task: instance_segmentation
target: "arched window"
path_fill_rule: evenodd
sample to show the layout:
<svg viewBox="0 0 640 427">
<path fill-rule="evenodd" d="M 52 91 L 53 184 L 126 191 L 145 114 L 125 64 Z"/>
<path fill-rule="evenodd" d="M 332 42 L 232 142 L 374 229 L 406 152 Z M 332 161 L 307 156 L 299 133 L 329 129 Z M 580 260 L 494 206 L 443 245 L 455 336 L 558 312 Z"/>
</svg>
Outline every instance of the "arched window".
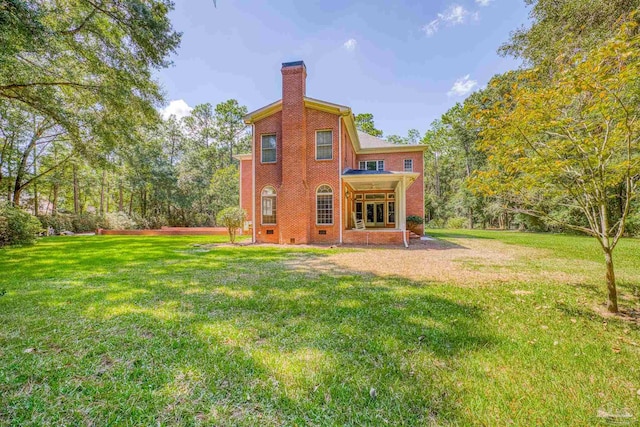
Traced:
<svg viewBox="0 0 640 427">
<path fill-rule="evenodd" d="M 276 224 L 276 219 L 277 197 L 276 192 L 274 188 L 270 186 L 263 188 L 261 195 L 262 203 L 262 224 Z"/>
<path fill-rule="evenodd" d="M 318 225 L 329 225 L 333 224 L 333 191 L 331 187 L 327 185 L 321 185 L 317 190 L 316 194 L 317 208 L 317 221 L 316 221 Z"/>
</svg>

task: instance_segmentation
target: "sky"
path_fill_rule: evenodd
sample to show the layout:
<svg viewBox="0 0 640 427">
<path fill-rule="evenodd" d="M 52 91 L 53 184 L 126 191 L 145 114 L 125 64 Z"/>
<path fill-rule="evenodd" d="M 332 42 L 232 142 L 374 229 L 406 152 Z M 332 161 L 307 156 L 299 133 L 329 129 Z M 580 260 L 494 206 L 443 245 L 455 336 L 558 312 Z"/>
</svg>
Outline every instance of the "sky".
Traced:
<svg viewBox="0 0 640 427">
<path fill-rule="evenodd" d="M 175 9 L 170 16 L 175 29 L 183 33 L 181 45 L 172 59 L 173 65 L 156 73 L 168 100 L 163 114 L 186 115 L 193 106 L 204 103 L 216 104 L 233 98 L 252 111 L 281 98 L 281 63 L 304 60 L 307 70 L 307 96 L 351 107 L 354 113 L 373 113 L 376 127 L 386 134 L 406 135 L 409 129 L 417 129 L 423 134 L 429 127 L 430 123 L 474 91 L 485 86 L 492 76 L 519 67 L 520 61 L 497 55 L 497 48 L 508 39 L 510 32 L 528 23 L 528 11 L 523 0 L 423 0 L 407 1 L 217 0 L 215 7 L 212 0 L 176 0 Z"/>
</svg>

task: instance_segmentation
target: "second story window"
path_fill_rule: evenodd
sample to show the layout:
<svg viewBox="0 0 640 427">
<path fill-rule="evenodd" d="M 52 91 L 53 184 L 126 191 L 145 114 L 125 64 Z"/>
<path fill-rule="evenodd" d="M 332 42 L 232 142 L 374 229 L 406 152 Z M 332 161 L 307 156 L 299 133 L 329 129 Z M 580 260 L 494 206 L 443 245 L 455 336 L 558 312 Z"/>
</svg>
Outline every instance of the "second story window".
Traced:
<svg viewBox="0 0 640 427">
<path fill-rule="evenodd" d="M 384 169 L 384 161 L 382 160 L 372 160 L 368 161 L 360 161 L 359 164 L 359 169 L 363 170 L 378 171 L 383 171 Z"/>
<path fill-rule="evenodd" d="M 411 159 L 405 159 L 404 162 L 404 171 L 407 172 L 413 172 L 413 160 Z"/>
<path fill-rule="evenodd" d="M 269 135 L 262 135 L 261 152 L 261 159 L 262 163 L 276 163 L 276 134 L 271 134 Z"/>
<path fill-rule="evenodd" d="M 330 160 L 333 158 L 332 131 L 330 130 L 326 130 L 322 131 L 316 131 L 316 160 Z"/>
</svg>

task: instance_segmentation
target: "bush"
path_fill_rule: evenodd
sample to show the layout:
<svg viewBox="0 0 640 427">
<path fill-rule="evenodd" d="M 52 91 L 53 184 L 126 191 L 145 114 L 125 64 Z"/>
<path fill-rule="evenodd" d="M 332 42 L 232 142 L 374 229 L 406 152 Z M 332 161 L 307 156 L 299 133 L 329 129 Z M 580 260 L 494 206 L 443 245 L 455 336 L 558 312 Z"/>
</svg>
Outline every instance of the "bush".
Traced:
<svg viewBox="0 0 640 427">
<path fill-rule="evenodd" d="M 40 221 L 34 216 L 18 208 L 2 202 L 0 205 L 0 246 L 15 245 L 26 245 L 34 243 L 38 234 L 43 231 Z"/>
<path fill-rule="evenodd" d="M 105 214 L 103 222 L 103 228 L 108 229 L 116 230 L 137 229 L 137 223 L 124 212 L 117 212 L 115 213 L 109 213 Z"/>
<path fill-rule="evenodd" d="M 101 227 L 104 220 L 99 216 L 91 214 L 81 214 L 72 216 L 72 231 L 75 233 L 83 233 L 92 232 Z"/>
<path fill-rule="evenodd" d="M 468 224 L 468 219 L 464 217 L 452 217 L 454 218 L 450 218 L 446 221 L 445 228 L 450 228 L 457 229 L 464 228 L 465 225 Z"/>
<path fill-rule="evenodd" d="M 640 212 L 636 212 L 629 215 L 626 222 L 625 226 L 626 234 L 629 236 L 640 237 Z"/>
<path fill-rule="evenodd" d="M 423 232 L 421 228 L 421 226 L 424 222 L 424 220 L 421 216 L 411 215 L 406 218 L 406 222 L 407 228 L 413 232 L 418 235 L 423 234 Z"/>
<path fill-rule="evenodd" d="M 239 207 L 229 207 L 224 209 L 219 212 L 216 219 L 218 225 L 226 227 L 229 233 L 231 243 L 235 242 L 236 233 L 237 229 L 242 227 L 245 219 L 246 215 L 245 211 Z"/>
<path fill-rule="evenodd" d="M 427 228 L 436 229 L 440 229 L 444 228 L 445 224 L 445 223 L 444 219 L 438 218 L 430 221 L 424 226 Z"/>
<path fill-rule="evenodd" d="M 54 234 L 59 234 L 64 231 L 71 230 L 73 229 L 72 221 L 72 217 L 70 215 L 60 214 L 54 215 L 43 215 L 37 216 L 44 229 L 47 230 L 52 229 Z"/>
</svg>

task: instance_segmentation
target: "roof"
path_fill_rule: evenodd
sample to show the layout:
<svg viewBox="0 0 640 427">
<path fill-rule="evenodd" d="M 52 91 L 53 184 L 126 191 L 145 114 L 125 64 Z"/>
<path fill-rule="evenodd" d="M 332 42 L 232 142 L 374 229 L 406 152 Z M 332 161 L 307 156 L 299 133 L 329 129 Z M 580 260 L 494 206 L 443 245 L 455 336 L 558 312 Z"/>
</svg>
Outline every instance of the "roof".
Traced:
<svg viewBox="0 0 640 427">
<path fill-rule="evenodd" d="M 354 117 L 350 107 L 308 97 L 304 97 L 304 103 L 305 107 L 327 112 L 342 116 L 345 122 L 345 126 L 355 150 L 355 154 L 422 151 L 428 148 L 423 144 L 414 145 L 407 145 L 393 144 L 381 139 L 367 134 L 356 129 Z M 282 100 L 280 99 L 259 109 L 253 111 L 244 116 L 244 120 L 247 125 L 252 124 L 273 114 L 282 110 Z"/>
<path fill-rule="evenodd" d="M 348 175 L 352 176 L 361 175 L 388 175 L 393 173 L 390 171 L 371 170 L 353 169 L 347 168 L 343 173 L 343 175 Z"/>
<path fill-rule="evenodd" d="M 357 134 L 360 141 L 360 145 L 362 149 L 377 148 L 397 147 L 397 145 L 376 137 L 368 134 L 359 130 L 358 129 Z"/>
</svg>

